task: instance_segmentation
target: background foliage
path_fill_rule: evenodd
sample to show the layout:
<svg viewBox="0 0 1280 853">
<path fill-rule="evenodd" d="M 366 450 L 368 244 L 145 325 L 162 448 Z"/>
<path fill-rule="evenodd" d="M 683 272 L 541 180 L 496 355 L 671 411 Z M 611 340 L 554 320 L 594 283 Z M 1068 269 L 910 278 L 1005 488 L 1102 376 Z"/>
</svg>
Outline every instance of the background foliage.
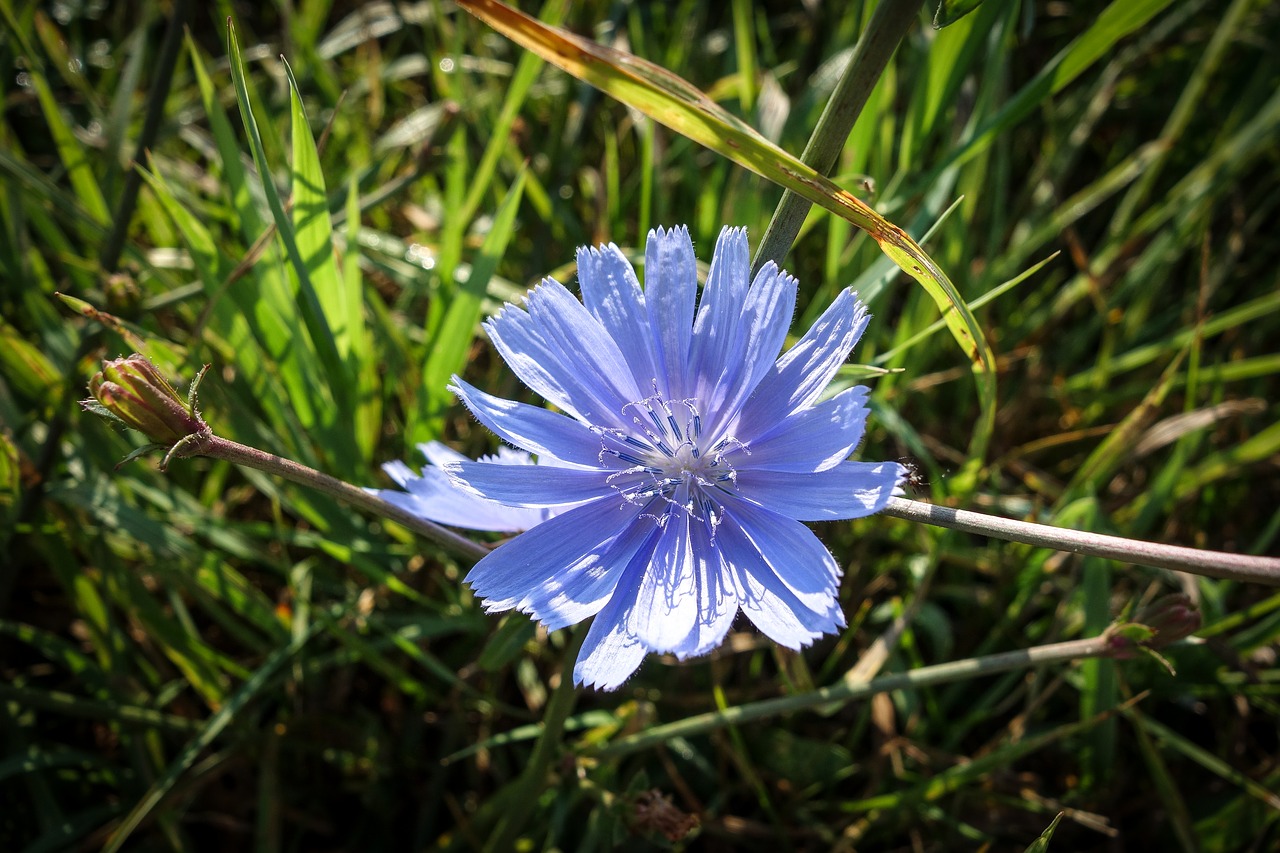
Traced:
<svg viewBox="0 0 1280 853">
<path fill-rule="evenodd" d="M 76 404 L 99 360 L 131 349 L 119 333 L 67 309 L 53 294 L 69 293 L 121 318 L 171 376 L 189 379 L 207 361 L 202 408 L 217 432 L 365 485 L 385 485 L 376 465 L 435 437 L 475 455 L 493 444 L 441 390 L 452 371 L 504 397 L 524 393 L 475 330 L 477 320 L 549 273 L 571 283 L 574 247 L 609 240 L 638 253 L 648 227 L 687 222 L 704 261 L 722 223 L 746 224 L 758 240 L 782 191 L 534 58 L 446 2 L 219 4 L 2 3 L 0 31 L 0 550 L 0 838 L 5 849 L 386 849 L 482 846 L 502 810 L 530 792 L 519 785 L 569 638 L 540 634 L 524 617 L 487 617 L 459 580 L 467 567 L 398 529 L 254 472 L 204 460 L 113 466 L 142 440 L 81 413 Z M 1260 0 L 988 2 L 941 31 L 926 8 L 878 82 L 841 155 L 833 177 L 922 241 L 975 310 L 998 358 L 996 425 L 985 457 L 967 456 L 979 409 L 966 358 L 939 324 L 936 305 L 847 222 L 813 211 L 785 264 L 801 279 L 800 329 L 852 282 L 877 315 L 843 380 L 875 384 L 867 457 L 914 459 L 926 499 L 1098 531 L 1252 553 L 1275 553 L 1280 524 L 1278 208 L 1280 204 L 1280 9 Z M 841 596 L 851 627 L 800 655 L 773 648 L 745 625 L 709 660 L 652 660 L 617 694 L 582 694 L 524 833 L 534 850 L 696 842 L 710 849 L 1022 849 L 1065 809 L 1053 845 L 1259 851 L 1277 843 L 1279 596 L 1266 590 L 1044 552 L 874 518 L 818 527 L 847 572 Z M 874 4 L 548 3 L 528 10 L 677 73 L 788 151 L 801 151 Z M 1168 650 L 1176 678 L 1148 660 L 1090 662 L 811 709 L 619 756 L 599 752 L 629 732 L 840 680 L 1095 634 L 1131 603 L 1169 589 L 1189 592 L 1205 614 L 1198 640 Z M 167 21 L 190 13 L 187 36 L 167 38 Z M 242 55 L 228 49 L 226 17 L 233 17 Z"/>
</svg>

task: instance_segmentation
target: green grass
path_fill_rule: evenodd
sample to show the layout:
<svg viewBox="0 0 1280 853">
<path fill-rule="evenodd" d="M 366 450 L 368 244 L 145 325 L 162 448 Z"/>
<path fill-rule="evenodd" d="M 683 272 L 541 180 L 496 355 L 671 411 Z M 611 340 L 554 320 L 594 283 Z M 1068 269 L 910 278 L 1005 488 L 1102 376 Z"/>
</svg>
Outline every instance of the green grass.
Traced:
<svg viewBox="0 0 1280 853">
<path fill-rule="evenodd" d="M 387 485 L 376 466 L 436 437 L 474 456 L 494 442 L 441 390 L 452 372 L 493 393 L 530 399 L 476 330 L 477 322 L 548 274 L 572 283 L 575 247 L 610 240 L 640 259 L 647 228 L 687 222 L 704 263 L 722 223 L 748 225 L 755 248 L 782 196 L 777 151 L 803 152 L 874 4 L 731 4 L 549 3 L 523 10 L 656 64 L 706 93 L 718 107 L 683 116 L 738 127 L 754 159 L 746 168 L 541 61 L 449 4 L 364 5 L 314 2 L 194 12 L 172 73 L 160 73 L 167 22 L 153 9 L 0 3 L 0 63 L 8 70 L 0 138 L 0 796 L 0 845 L 7 849 L 465 850 L 523 835 L 527 849 L 588 850 L 666 844 L 652 803 L 670 801 L 672 826 L 693 814 L 703 849 L 1026 849 L 1064 809 L 1048 849 L 1266 850 L 1278 838 L 1280 597 L 1271 590 L 1041 551 L 882 518 L 815 526 L 846 571 L 841 597 L 851 627 L 800 655 L 774 648 L 744 623 L 712 657 L 681 664 L 652 657 L 617 694 L 574 693 L 559 687 L 573 631 L 547 636 L 522 616 L 487 616 L 460 581 L 468 566 L 403 530 L 266 475 L 204 459 L 116 464 L 144 441 L 78 409 L 98 362 L 132 350 L 128 337 L 67 310 L 57 291 L 116 315 L 180 389 L 207 362 L 201 410 L 218 433 L 363 485 Z M 871 89 L 831 178 L 912 236 L 945 275 L 993 351 L 995 370 L 978 377 L 931 295 L 849 220 L 815 206 L 783 263 L 801 279 L 798 330 L 852 283 L 876 315 L 843 380 L 874 385 L 866 458 L 913 458 L 930 501 L 1107 533 L 1256 554 L 1280 552 L 1280 244 L 1273 225 L 1279 209 L 1280 14 L 1261 0 L 987 2 L 940 31 L 928 5 Z M 1095 635 L 1133 601 L 1186 590 L 1203 611 L 1201 639 L 1164 650 L 1177 676 L 1147 658 L 1056 664 L 835 702 L 819 687 Z M 125 188 L 149 111 L 159 116 L 132 206 Z M 681 721 L 720 710 L 716 725 L 685 732 Z M 632 750 L 626 738 L 657 729 L 665 741 Z M 541 723 L 567 718 L 559 744 Z"/>
</svg>

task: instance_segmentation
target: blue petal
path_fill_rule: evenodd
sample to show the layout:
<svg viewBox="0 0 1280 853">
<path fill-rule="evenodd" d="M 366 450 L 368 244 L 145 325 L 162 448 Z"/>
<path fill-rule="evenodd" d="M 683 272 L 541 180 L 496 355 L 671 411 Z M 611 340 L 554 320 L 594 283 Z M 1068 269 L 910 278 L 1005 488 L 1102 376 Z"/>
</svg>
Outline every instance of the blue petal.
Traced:
<svg viewBox="0 0 1280 853">
<path fill-rule="evenodd" d="M 652 652 L 669 652 L 682 647 L 693 631 L 699 617 L 698 576 L 705 573 L 705 569 L 698 564 L 710 555 L 696 551 L 690 531 L 691 519 L 687 512 L 675 510 L 668 514 L 667 521 L 658 539 L 649 568 L 642 579 L 629 626 L 631 631 Z"/>
<path fill-rule="evenodd" d="M 741 588 L 738 593 L 742 611 L 761 632 L 780 645 L 793 649 L 804 648 L 823 635 L 837 632 L 845 623 L 834 596 L 826 611 L 813 611 L 803 605 L 765 566 L 757 564 L 738 573 L 737 580 Z"/>
<path fill-rule="evenodd" d="M 905 469 L 896 463 L 844 462 L 834 468 L 816 473 L 781 472 L 738 467 L 734 490 L 740 495 L 783 515 L 802 521 L 858 518 L 881 511 L 893 495 L 900 493 L 898 486 L 905 475 Z"/>
<path fill-rule="evenodd" d="M 658 390 L 671 400 L 688 396 L 686 383 L 697 289 L 697 269 L 692 242 L 685 225 L 668 230 L 661 228 L 649 232 L 646 244 L 645 279 L 645 295 L 650 327 L 654 335 L 654 350 L 657 356 Z"/>
<path fill-rule="evenodd" d="M 864 330 L 869 319 L 866 308 L 851 291 L 845 289 L 795 346 L 782 356 L 760 382 L 743 408 L 740 419 L 742 424 L 771 424 L 811 403 L 820 395 L 851 351 Z"/>
<path fill-rule="evenodd" d="M 583 383 L 607 390 L 606 400 L 620 400 L 615 414 L 620 411 L 622 403 L 632 402 L 649 393 L 637 386 L 629 365 L 613 337 L 573 294 L 553 279 L 545 279 L 542 285 L 534 289 L 525 300 L 529 315 L 541 326 L 545 337 L 567 358 L 563 363 L 578 375 Z"/>
<path fill-rule="evenodd" d="M 690 527 L 694 540 L 693 549 L 706 556 L 696 562 L 697 572 L 696 581 L 699 612 L 692 631 L 673 651 L 679 659 L 684 659 L 705 654 L 720 645 L 731 626 L 739 608 L 732 573 L 725 564 L 721 553 L 705 523 L 697 522 Z"/>
<path fill-rule="evenodd" d="M 418 449 L 432 466 L 440 467 L 450 462 L 472 461 L 467 457 L 437 440 L 417 444 Z M 532 460 L 525 456 L 525 463 L 531 464 Z"/>
<path fill-rule="evenodd" d="M 441 468 L 452 462 L 465 462 L 474 461 L 493 462 L 509 465 L 532 465 L 536 463 L 529 453 L 520 449 L 499 445 L 494 454 L 487 454 L 473 460 L 437 441 L 430 441 L 416 445 L 432 465 Z M 548 456 L 548 463 L 560 461 Z"/>
<path fill-rule="evenodd" d="M 629 616 L 624 628 L 625 634 L 638 640 L 645 649 L 654 652 L 671 652 L 681 659 L 707 653 L 722 641 L 737 613 L 737 598 L 705 520 L 675 509 L 669 513 L 666 524 L 642 551 L 647 560 L 646 570 L 636 577 L 638 587 L 629 604 Z"/>
<path fill-rule="evenodd" d="M 656 525 L 648 517 L 636 517 L 623 528 L 622 532 L 600 550 L 587 552 L 575 562 L 560 569 L 540 583 L 533 586 L 517 601 L 486 601 L 486 608 L 491 611 L 514 608 L 542 622 L 548 631 L 553 631 L 579 622 L 596 614 L 613 595 L 619 579 L 628 563 L 642 550 L 646 561 L 652 550 Z"/>
<path fill-rule="evenodd" d="M 692 376 L 701 379 L 714 379 L 720 376 L 737 343 L 736 339 L 750 280 L 750 259 L 746 228 L 725 227 L 720 233 L 713 255 L 707 280 L 702 292 L 694 328 L 690 359 Z M 696 389 L 700 395 L 703 389 Z"/>
<path fill-rule="evenodd" d="M 548 346 L 526 312 L 508 303 L 484 325 L 490 339 L 511 370 L 533 391 L 560 409 L 581 420 L 588 420 L 591 413 L 603 406 L 581 387 L 577 377 L 562 366 L 562 354 Z"/>
<path fill-rule="evenodd" d="M 411 488 L 410 484 L 421 479 L 419 475 L 414 473 L 403 461 L 393 460 L 385 463 L 381 466 L 383 471 L 400 487 L 407 490 Z M 375 494 L 385 490 L 371 489 L 365 490 Z"/>
<path fill-rule="evenodd" d="M 487 462 L 468 462 L 447 463 L 443 470 L 453 482 L 483 498 L 511 506 L 548 507 L 572 504 L 612 495 L 621 503 L 617 490 L 606 480 L 610 472 L 597 469 L 570 468 L 546 465 L 526 466 Z"/>
<path fill-rule="evenodd" d="M 726 505 L 727 512 L 717 531 L 717 541 L 726 562 L 733 570 L 740 607 L 759 629 L 779 644 L 795 649 L 807 645 L 819 636 L 836 630 L 845 623 L 836 598 L 838 568 L 825 548 L 807 528 L 759 508 L 751 509 L 740 503 L 733 506 Z"/>
<path fill-rule="evenodd" d="M 629 505 L 621 512 L 614 500 L 602 500 L 576 507 L 548 520 L 500 546 L 477 563 L 464 579 L 490 610 L 511 609 L 526 601 L 533 603 L 535 590 L 560 579 L 566 567 L 579 566 L 585 570 L 592 565 L 589 559 L 592 555 L 605 553 L 617 538 L 623 535 L 639 515 L 640 509 Z M 598 569 L 608 571 L 609 567 L 597 564 Z"/>
<path fill-rule="evenodd" d="M 725 523 L 732 519 L 732 528 L 740 531 L 770 566 L 786 586 L 811 608 L 821 609 L 838 588 L 841 572 L 828 550 L 807 526 L 772 509 L 759 506 L 735 496 L 726 496 L 723 501 Z"/>
<path fill-rule="evenodd" d="M 614 690 L 636 671 L 648 651 L 640 639 L 630 632 L 628 626 L 642 579 L 648 570 L 651 548 L 657 539 L 656 530 L 649 541 L 650 549 L 641 548 L 632 559 L 620 578 L 613 596 L 596 616 L 580 651 L 574 670 L 574 684 L 591 686 L 604 690 Z"/>
<path fill-rule="evenodd" d="M 551 456 L 564 461 L 580 465 L 598 467 L 601 441 L 589 427 L 569 417 L 538 407 L 489 395 L 454 376 L 451 389 L 478 420 L 502 439 L 539 456 Z"/>
<path fill-rule="evenodd" d="M 627 423 L 621 414 L 622 406 L 639 398 L 633 381 L 616 346 L 603 329 L 560 284 L 547 280 L 528 295 L 527 302 L 537 315 L 508 306 L 486 324 L 490 338 L 508 365 L 526 385 L 562 410 L 584 422 L 621 427 Z M 559 322 L 562 317 L 575 318 L 570 325 L 576 338 L 569 335 Z M 584 358 L 582 353 L 592 353 L 592 359 Z"/>
<path fill-rule="evenodd" d="M 720 375 L 700 378 L 709 383 L 698 387 L 709 414 L 707 419 L 712 426 L 710 432 L 718 439 L 734 427 L 738 411 L 764 377 L 773 369 L 775 359 L 785 340 L 795 306 L 797 287 L 797 280 L 769 261 L 758 273 L 747 295 L 733 345 L 726 350 Z"/>
<path fill-rule="evenodd" d="M 781 421 L 761 437 L 750 440 L 748 456 L 740 463 L 745 467 L 780 471 L 811 472 L 829 469 L 846 460 L 862 438 L 867 416 L 866 399 L 869 389 L 858 386 L 846 390 L 829 399 L 803 409 Z"/>
<path fill-rule="evenodd" d="M 461 528 L 498 532 L 518 532 L 534 527 L 547 517 L 544 510 L 504 506 L 463 491 L 453 484 L 439 468 L 429 466 L 423 469 L 421 476 L 416 475 L 404 463 L 396 461 L 384 464 L 383 470 L 406 491 L 379 489 L 365 489 L 369 493 L 418 517 L 438 523 Z M 466 460 L 462 455 L 448 451 L 453 456 Z M 436 458 L 446 458 L 438 453 Z"/>
<path fill-rule="evenodd" d="M 653 339 L 643 294 L 633 268 L 616 245 L 611 243 L 598 249 L 583 247 L 577 254 L 579 281 L 584 304 L 613 338 L 629 364 L 638 389 L 649 389 L 659 374 L 653 349 Z"/>
</svg>

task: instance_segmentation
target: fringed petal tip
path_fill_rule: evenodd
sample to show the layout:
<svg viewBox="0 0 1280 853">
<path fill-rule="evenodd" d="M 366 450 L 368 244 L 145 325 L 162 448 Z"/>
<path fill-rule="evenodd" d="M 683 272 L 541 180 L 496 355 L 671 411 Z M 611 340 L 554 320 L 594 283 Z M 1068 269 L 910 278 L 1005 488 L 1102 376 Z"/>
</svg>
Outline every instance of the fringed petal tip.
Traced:
<svg viewBox="0 0 1280 853">
<path fill-rule="evenodd" d="M 575 664 L 573 678 L 576 686 L 603 691 L 612 691 L 618 688 L 636 673 L 649 651 L 637 639 L 628 637 L 608 637 L 592 646 L 584 645 Z M 593 623 L 592 633 L 596 629 Z"/>
</svg>

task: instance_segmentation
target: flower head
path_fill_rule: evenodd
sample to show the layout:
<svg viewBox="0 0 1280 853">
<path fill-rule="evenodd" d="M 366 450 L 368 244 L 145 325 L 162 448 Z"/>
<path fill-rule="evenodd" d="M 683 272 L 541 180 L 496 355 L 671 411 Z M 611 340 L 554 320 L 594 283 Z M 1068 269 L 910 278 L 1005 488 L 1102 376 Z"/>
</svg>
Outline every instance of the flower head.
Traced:
<svg viewBox="0 0 1280 853">
<path fill-rule="evenodd" d="M 818 399 L 861 335 L 869 316 L 852 291 L 844 290 L 802 339 L 778 359 L 796 301 L 796 280 L 770 262 L 751 281 L 746 230 L 722 230 L 700 300 L 693 247 L 685 227 L 650 232 L 646 248 L 645 289 L 615 245 L 578 251 L 582 303 L 551 278 L 529 292 L 524 309 L 508 305 L 485 325 L 491 340 L 517 376 L 564 414 L 491 396 L 454 377 L 453 390 L 478 420 L 507 442 L 539 457 L 538 467 L 458 460 L 443 465 L 450 478 L 476 495 L 511 506 L 561 509 L 561 513 L 494 550 L 465 577 L 490 611 L 520 609 L 554 630 L 595 616 L 575 668 L 574 681 L 612 690 L 632 674 L 648 652 L 675 654 L 680 659 L 707 653 L 721 642 L 739 610 L 778 644 L 797 649 L 845 624 L 836 596 L 841 569 L 803 521 L 853 518 L 877 512 L 897 490 L 903 471 L 897 464 L 847 461 L 864 433 L 866 387 Z"/>
</svg>

